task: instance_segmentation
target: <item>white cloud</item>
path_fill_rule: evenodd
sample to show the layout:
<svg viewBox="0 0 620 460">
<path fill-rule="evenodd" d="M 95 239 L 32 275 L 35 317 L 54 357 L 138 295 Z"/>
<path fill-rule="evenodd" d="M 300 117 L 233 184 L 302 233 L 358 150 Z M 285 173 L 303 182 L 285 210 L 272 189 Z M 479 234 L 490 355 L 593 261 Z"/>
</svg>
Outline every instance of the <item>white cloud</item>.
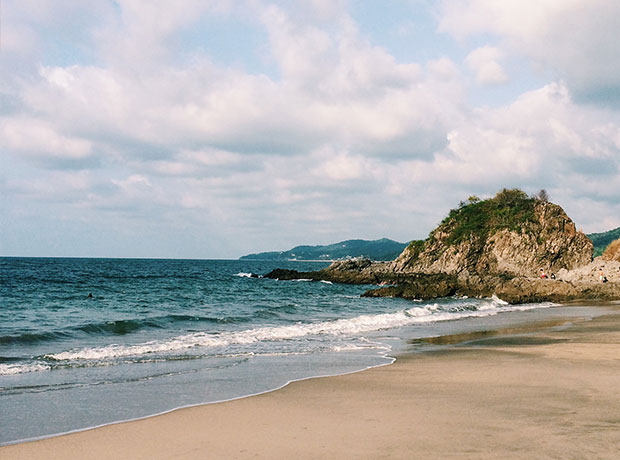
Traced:
<svg viewBox="0 0 620 460">
<path fill-rule="evenodd" d="M 620 3 L 603 0 L 568 0 L 564 1 L 548 0 L 525 2 L 518 0 L 459 0 L 443 2 L 440 30 L 461 38 L 491 34 L 499 38 L 503 49 L 517 52 L 529 58 L 542 70 L 551 72 L 558 79 L 564 79 L 580 100 L 616 105 L 620 104 L 620 62 L 617 58 L 620 53 L 620 43 L 617 39 L 617 33 L 620 22 Z"/>
<path fill-rule="evenodd" d="M 589 222 L 588 231 L 605 230 L 595 219 L 601 219 L 605 208 L 611 216 L 609 203 L 614 202 L 614 209 L 618 209 L 616 197 L 620 186 L 620 152 L 617 141 L 620 130 L 620 114 L 594 108 L 585 108 L 573 102 L 565 85 L 556 83 L 523 95 L 513 103 L 504 107 L 479 109 L 449 135 L 449 143 L 445 151 L 438 155 L 435 163 L 423 165 L 418 180 L 428 177 L 440 178 L 449 184 L 469 184 L 470 188 L 482 183 L 488 192 L 505 186 L 517 186 L 533 191 L 537 188 L 547 188 L 554 198 L 566 207 L 570 215 L 583 225 Z M 580 202 L 594 199 L 608 201 L 607 208 L 601 207 L 595 218 Z"/>
<path fill-rule="evenodd" d="M 320 161 L 320 166 L 316 168 L 313 174 L 321 178 L 325 177 L 337 181 L 357 180 L 362 179 L 366 172 L 367 166 L 367 160 L 362 157 L 355 157 L 346 152 L 334 152 L 328 148 L 318 152 L 315 156 Z"/>
<path fill-rule="evenodd" d="M 346 12 L 346 3 L 316 2 L 293 7 L 252 1 L 245 3 L 266 41 L 261 52 L 268 54 L 279 71 L 268 75 L 218 64 L 198 49 L 177 57 L 181 33 L 205 16 L 222 19 L 238 13 L 238 5 L 188 1 L 180 12 L 177 6 L 120 1 L 118 11 L 103 10 L 102 20 L 79 34 L 98 43 L 89 49 L 96 56 L 83 62 L 37 62 L 25 78 L 2 76 L 2 91 L 15 107 L 0 112 L 0 153 L 16 167 L 0 172 L 0 184 L 12 215 L 47 216 L 51 226 L 57 213 L 83 223 L 93 222 L 122 228 L 130 242 L 130 232 L 178 241 L 178 235 L 192 234 L 201 255 L 230 256 L 245 252 L 353 237 L 423 238 L 452 206 L 473 193 L 486 197 L 504 186 L 520 186 L 531 192 L 544 187 L 590 231 L 608 229 L 595 226 L 616 222 L 608 215 L 620 215 L 616 196 L 620 187 L 620 117 L 615 110 L 577 104 L 573 73 L 566 71 L 567 78 L 520 95 L 507 104 L 473 109 L 468 105 L 468 68 L 482 85 L 503 83 L 508 79 L 502 65 L 510 60 L 515 49 L 543 63 L 555 45 L 537 55 L 529 49 L 557 28 L 548 19 L 559 7 L 551 2 L 525 6 L 526 14 L 512 3 L 478 1 L 447 3 L 441 28 L 461 37 L 488 32 L 500 36 L 499 42 L 473 50 L 464 61 L 444 54 L 423 63 L 398 60 L 392 50 L 373 44 Z M 38 44 L 43 38 L 32 24 L 67 24 L 59 16 L 47 14 L 22 25 Z M 510 15 L 532 14 L 522 33 Z M 563 60 L 547 61 L 561 74 Z M 494 21 L 506 26 L 495 29 Z"/>
<path fill-rule="evenodd" d="M 9 118 L 0 118 L 0 147 L 17 154 L 22 154 L 40 159 L 59 160 L 78 160 L 88 158 L 92 153 L 92 145 L 90 141 L 66 135 L 59 133 L 51 123 L 29 117 Z"/>
<path fill-rule="evenodd" d="M 356 96 L 383 91 L 393 88 L 406 88 L 417 82 L 420 77 L 420 66 L 414 63 L 400 64 L 385 49 L 373 46 L 360 35 L 356 25 L 351 19 L 344 17 L 339 23 L 338 32 L 333 34 L 314 25 L 296 23 L 281 9 L 273 6 L 264 9 L 261 18 L 268 31 L 273 52 L 285 80 L 290 84 L 295 84 L 308 91 L 313 91 L 318 97 L 325 96 L 331 98 Z"/>
<path fill-rule="evenodd" d="M 513 103 L 505 107 L 477 109 L 474 117 L 451 133 L 448 149 L 458 159 L 474 160 L 486 174 L 499 174 L 502 169 L 507 178 L 513 175 L 543 180 L 545 176 L 552 176 L 572 167 L 564 163 L 577 159 L 586 162 L 590 160 L 620 162 L 616 142 L 617 133 L 620 128 L 620 115 L 594 109 L 585 109 L 574 104 L 569 95 L 567 88 L 562 84 L 555 83 L 523 95 Z M 606 170 L 599 174 L 615 174 L 614 170 Z M 493 164 L 499 165 L 498 171 L 493 169 Z M 613 123 L 608 117 L 613 116 Z M 467 176 L 476 178 L 475 174 Z M 615 128 L 609 127 L 612 122 Z"/>
<path fill-rule="evenodd" d="M 115 67 L 75 65 L 42 67 L 38 81 L 24 85 L 23 100 L 64 131 L 106 142 L 107 150 L 114 149 L 114 143 L 147 144 L 142 156 L 163 150 L 194 149 L 197 145 L 242 152 L 306 153 L 328 143 L 363 151 L 378 152 L 386 142 L 390 145 L 384 154 L 411 155 L 428 155 L 445 137 L 445 120 L 457 116 L 452 107 L 463 99 L 454 66 L 447 58 L 430 64 L 427 71 L 415 63 L 400 64 L 384 49 L 372 46 L 361 36 L 349 19 L 345 19 L 337 33 L 329 33 L 312 26 L 299 27 L 280 9 L 269 7 L 264 14 L 277 61 L 284 71 L 280 80 L 218 67 L 206 60 L 196 61 L 187 66 L 169 67 L 163 64 L 155 72 L 131 74 Z"/>
<path fill-rule="evenodd" d="M 107 65 L 118 70 L 135 74 L 147 74 L 153 71 L 161 64 L 174 62 L 177 57 L 174 36 L 178 31 L 195 23 L 205 14 L 226 14 L 231 8 L 232 3 L 227 0 L 210 1 L 192 0 L 181 0 L 172 2 L 146 2 L 139 0 L 120 0 L 116 2 L 118 7 L 117 14 L 111 17 L 99 28 L 95 32 L 100 55 Z"/>
<path fill-rule="evenodd" d="M 436 79 L 440 81 L 455 81 L 459 78 L 460 74 L 459 70 L 455 63 L 449 59 L 445 57 L 438 59 L 429 61 L 427 64 L 427 68 L 432 79 Z"/>
<path fill-rule="evenodd" d="M 491 85 L 504 83 L 509 79 L 499 62 L 502 56 L 501 51 L 497 48 L 488 46 L 484 46 L 476 49 L 469 53 L 466 58 L 466 63 L 470 69 L 476 76 L 477 81 L 484 85 Z"/>
</svg>

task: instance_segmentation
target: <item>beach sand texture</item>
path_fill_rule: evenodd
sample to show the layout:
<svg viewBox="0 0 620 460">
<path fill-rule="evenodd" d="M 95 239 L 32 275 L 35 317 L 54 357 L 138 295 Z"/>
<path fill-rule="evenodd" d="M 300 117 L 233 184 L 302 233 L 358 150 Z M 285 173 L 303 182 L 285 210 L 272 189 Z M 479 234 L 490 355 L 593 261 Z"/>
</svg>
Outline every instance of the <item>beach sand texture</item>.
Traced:
<svg viewBox="0 0 620 460">
<path fill-rule="evenodd" d="M 0 447 L 0 459 L 243 459 L 247 458 L 288 459 L 620 459 L 620 312 L 617 306 L 607 306 L 608 314 L 589 320 L 571 320 L 573 325 L 563 328 L 546 324 L 524 330 L 446 338 L 443 343 L 461 342 L 460 345 L 440 346 L 437 350 L 400 356 L 395 364 L 354 374 L 295 382 L 278 391 L 233 401 L 178 410 L 164 415 L 37 441 Z M 438 345 L 439 340 L 428 342 L 431 347 Z"/>
</svg>

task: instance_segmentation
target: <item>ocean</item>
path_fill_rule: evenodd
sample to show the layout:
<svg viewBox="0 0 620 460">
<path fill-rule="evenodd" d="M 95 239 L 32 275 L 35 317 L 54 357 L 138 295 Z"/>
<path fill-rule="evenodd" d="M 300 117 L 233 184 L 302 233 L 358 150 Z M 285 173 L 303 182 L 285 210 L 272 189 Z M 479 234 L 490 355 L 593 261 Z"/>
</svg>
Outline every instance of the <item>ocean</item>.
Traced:
<svg viewBox="0 0 620 460">
<path fill-rule="evenodd" d="M 323 268 L 327 263 L 220 260 L 81 259 L 77 258 L 0 258 L 0 444 L 47 436 L 161 413 L 180 407 L 232 399 L 273 390 L 293 380 L 352 372 L 391 363 L 396 352 L 416 351 L 411 339 L 474 330 L 515 320 L 515 315 L 536 315 L 551 304 L 511 306 L 498 299 L 451 298 L 426 302 L 359 297 L 369 287 L 305 281 L 281 281 L 256 277 L 276 268 L 312 270 Z"/>
</svg>

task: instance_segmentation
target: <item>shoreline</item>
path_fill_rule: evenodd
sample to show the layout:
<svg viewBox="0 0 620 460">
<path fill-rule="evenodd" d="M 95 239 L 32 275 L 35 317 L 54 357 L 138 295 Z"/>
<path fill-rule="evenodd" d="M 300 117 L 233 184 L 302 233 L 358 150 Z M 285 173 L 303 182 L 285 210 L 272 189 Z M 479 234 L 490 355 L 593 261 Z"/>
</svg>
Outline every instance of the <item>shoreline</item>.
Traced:
<svg viewBox="0 0 620 460">
<path fill-rule="evenodd" d="M 391 357 L 402 348 L 408 338 L 468 331 L 474 328 L 492 328 L 511 323 L 535 320 L 557 310 L 549 305 L 534 305 L 527 307 L 529 313 L 501 311 L 522 308 L 504 305 L 499 300 L 487 299 L 469 301 L 465 299 L 447 299 L 428 305 L 399 301 L 388 301 L 383 307 L 389 311 L 374 311 L 368 316 L 354 314 L 351 320 L 329 322 L 311 327 L 326 327 L 340 331 L 342 326 L 355 329 L 369 327 L 371 331 L 359 339 L 347 338 L 344 342 L 330 339 L 329 329 L 325 331 L 329 345 L 326 351 L 318 353 L 303 353 L 299 356 L 284 354 L 280 357 L 267 354 L 229 359 L 223 362 L 222 372 L 215 366 L 192 366 L 199 372 L 177 372 L 168 377 L 143 381 L 124 377 L 123 372 L 131 372 L 133 368 L 114 373 L 119 385 L 98 385 L 49 393 L 45 391 L 23 392 L 14 397 L 11 393 L 11 376 L 2 395 L 0 410 L 11 423 L 0 424 L 0 445 L 35 440 L 165 413 L 175 409 L 236 399 L 275 390 L 292 381 L 310 377 L 332 376 L 362 370 L 392 361 Z M 46 384 L 59 373 L 54 372 L 26 373 L 24 378 L 40 379 Z M 377 328 L 377 324 L 385 324 L 385 320 L 401 326 L 384 332 Z M 244 327 L 240 333 L 242 338 L 259 329 Z M 449 311 L 435 322 L 435 312 Z M 369 301 L 371 308 L 383 302 Z M 462 317 L 461 321 L 444 321 L 455 317 Z M 393 303 L 401 303 L 402 307 L 395 307 Z M 298 331 L 303 338 L 306 332 Z M 154 373 L 148 370 L 141 375 Z M 320 342 L 325 343 L 320 333 Z"/>
<path fill-rule="evenodd" d="M 389 337 L 388 342 L 396 341 L 399 345 L 395 349 L 393 345 L 388 345 L 389 349 L 372 356 L 373 361 L 381 361 L 374 364 L 363 364 L 359 366 L 342 366 L 352 368 L 352 370 L 343 369 L 330 373 L 324 373 L 320 372 L 284 379 L 272 386 L 265 385 L 265 390 L 239 394 L 225 398 L 185 403 L 176 406 L 128 417 L 124 417 L 74 428 L 16 439 L 7 440 L 0 442 L 0 447 L 43 440 L 65 435 L 79 433 L 112 425 L 138 421 L 170 413 L 178 410 L 195 407 L 228 402 L 252 397 L 279 390 L 293 383 L 311 379 L 329 378 L 361 372 L 378 367 L 393 364 L 397 357 L 402 355 L 402 351 L 406 345 L 408 334 L 404 332 L 402 336 Z M 461 324 L 455 329 L 460 330 L 456 335 L 462 335 L 473 329 L 488 331 L 504 330 L 508 325 L 523 325 L 533 321 L 537 324 L 548 321 L 540 318 L 528 319 L 524 316 L 519 316 L 509 319 L 511 315 L 521 315 L 526 312 L 530 314 L 536 312 L 544 317 L 558 315 L 552 313 L 555 309 L 542 304 L 526 310 L 506 311 L 494 315 L 478 317 L 466 317 L 444 321 L 439 321 L 434 324 Z M 435 331 L 441 337 L 455 335 L 454 332 L 445 331 Z M 428 338 L 432 339 L 435 335 L 414 339 L 422 343 Z M 487 322 L 498 319 L 500 324 Z M 464 326 L 463 322 L 470 322 Z"/>
<path fill-rule="evenodd" d="M 225 399 L 184 405 L 160 412 L 143 416 L 110 422 L 98 425 L 75 429 L 68 431 L 5 442 L 0 444 L 0 454 L 3 447 L 12 446 L 43 441 L 55 438 L 78 434 L 116 425 L 143 421 L 155 417 L 159 417 L 182 410 L 219 404 L 223 404 L 267 394 L 281 390 L 292 384 L 309 380 L 339 377 L 364 372 L 373 369 L 391 365 L 398 359 L 386 354 L 385 357 L 389 362 L 369 366 L 356 370 L 339 373 L 304 377 L 297 379 L 292 379 L 279 386 L 259 392 Z"/>
<path fill-rule="evenodd" d="M 458 411 L 459 406 L 485 413 L 488 395 L 472 387 L 490 380 L 495 405 L 520 412 L 510 401 L 517 394 L 537 389 L 531 384 L 503 387 L 501 375 L 529 371 L 553 380 L 540 361 L 571 377 L 555 383 L 560 386 L 582 382 L 571 390 L 583 394 L 583 384 L 609 379 L 609 368 L 620 370 L 620 306 L 617 303 L 601 303 L 606 312 L 590 320 L 571 318 L 564 321 L 574 323 L 567 327 L 527 325 L 508 333 L 463 337 L 455 343 L 420 352 L 405 351 L 396 355 L 396 361 L 365 370 L 331 377 L 312 377 L 290 382 L 275 390 L 222 402 L 195 405 L 131 421 L 119 422 L 28 442 L 25 440 L 0 446 L 0 455 L 8 458 L 114 458 L 114 453 L 124 453 L 125 458 L 203 458 L 216 449 L 214 458 L 288 458 L 291 454 L 301 458 L 332 455 L 346 458 L 409 458 L 417 452 L 423 459 L 454 455 L 443 437 L 440 445 L 432 442 L 446 425 L 452 426 L 458 432 L 462 422 L 473 440 L 489 442 L 486 430 L 472 430 L 471 425 L 483 425 L 494 433 L 490 419 L 498 418 L 494 423 L 524 420 L 521 418 L 493 412 L 472 420 L 467 411 Z M 497 446 L 475 452 L 461 451 L 457 458 L 528 458 L 528 456 L 510 456 L 509 452 L 498 453 Z M 620 407 L 619 396 L 606 394 L 614 404 L 604 405 L 613 411 L 608 422 L 614 429 L 608 434 L 613 442 L 620 437 L 620 409 L 614 412 L 613 407 Z M 545 392 L 538 404 L 549 406 L 551 414 L 558 403 L 555 392 Z M 425 426 L 426 438 L 402 431 L 417 421 Z M 467 369 L 470 367 L 504 368 L 502 372 L 482 375 Z M 451 384 L 459 375 L 470 384 L 464 387 L 462 396 Z M 529 451 L 528 455 L 539 458 L 550 458 L 566 442 L 554 444 L 549 457 Z M 588 409 L 583 407 L 584 398 L 576 398 L 574 413 Z M 519 449 L 528 452 L 523 436 L 530 431 L 525 425 Z M 534 337 L 536 340 L 506 340 L 507 337 Z M 597 458 L 607 458 L 603 441 Z M 291 439 L 308 439 L 306 448 Z M 573 448 L 586 449 L 581 443 L 564 445 Z M 572 410 L 564 407 L 564 416 Z M 320 449 L 315 443 L 325 441 Z"/>
</svg>

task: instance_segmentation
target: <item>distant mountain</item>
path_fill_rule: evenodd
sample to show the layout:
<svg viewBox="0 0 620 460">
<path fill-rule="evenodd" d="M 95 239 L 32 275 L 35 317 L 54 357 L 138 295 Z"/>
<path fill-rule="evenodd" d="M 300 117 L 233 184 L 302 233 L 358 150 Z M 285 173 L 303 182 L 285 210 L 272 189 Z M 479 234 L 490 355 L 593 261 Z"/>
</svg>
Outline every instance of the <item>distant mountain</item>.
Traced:
<svg viewBox="0 0 620 460">
<path fill-rule="evenodd" d="M 600 256 L 611 242 L 619 238 L 620 238 L 620 227 L 616 228 L 616 229 L 601 233 L 597 233 L 587 234 L 588 238 L 593 242 L 594 248 L 594 257 Z"/>
<path fill-rule="evenodd" d="M 365 240 L 349 240 L 329 245 L 323 245 L 311 246 L 305 245 L 295 247 L 287 251 L 275 252 L 265 252 L 256 254 L 252 254 L 240 257 L 241 260 L 336 260 L 357 257 L 366 257 L 378 261 L 383 261 L 394 260 L 403 251 L 407 244 L 394 241 L 389 239 L 385 238 L 371 241 Z"/>
</svg>

